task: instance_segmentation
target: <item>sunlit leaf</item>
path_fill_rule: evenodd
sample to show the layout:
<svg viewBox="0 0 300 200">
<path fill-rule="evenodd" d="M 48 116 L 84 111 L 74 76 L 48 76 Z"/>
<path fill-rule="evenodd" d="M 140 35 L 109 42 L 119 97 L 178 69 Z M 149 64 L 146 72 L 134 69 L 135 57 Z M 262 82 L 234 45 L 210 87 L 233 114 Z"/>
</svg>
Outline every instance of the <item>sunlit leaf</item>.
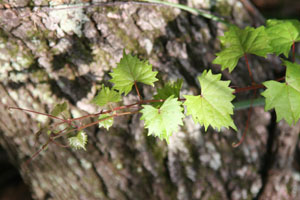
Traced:
<svg viewBox="0 0 300 200">
<path fill-rule="evenodd" d="M 192 115 L 193 119 L 196 124 L 198 122 L 202 125 L 204 125 L 206 131 L 209 125 L 215 128 L 220 130 L 221 127 L 225 127 L 227 128 L 231 127 L 236 130 L 237 129 L 231 117 L 233 113 L 233 106 L 232 101 L 235 97 L 232 93 L 234 90 L 229 87 L 230 81 L 221 81 L 221 74 L 214 75 L 211 71 L 205 71 L 198 78 L 201 88 L 201 94 L 197 96 L 189 95 L 183 95 L 187 99 L 183 104 L 187 106 L 187 115 Z"/>
<path fill-rule="evenodd" d="M 129 55 L 131 54 L 126 54 L 124 50 L 123 57 L 117 65 L 117 66 L 110 75 L 112 76 L 112 80 L 111 78 L 110 82 L 114 83 L 114 84 L 113 88 L 126 95 L 132 90 L 132 86 L 133 86 L 135 82 L 140 82 L 149 85 L 154 86 L 154 82 L 158 80 L 158 79 L 154 77 L 156 76 L 157 72 L 153 71 L 152 70 L 152 65 L 149 64 L 148 61 L 144 61 L 140 60 L 135 56 Z"/>
</svg>

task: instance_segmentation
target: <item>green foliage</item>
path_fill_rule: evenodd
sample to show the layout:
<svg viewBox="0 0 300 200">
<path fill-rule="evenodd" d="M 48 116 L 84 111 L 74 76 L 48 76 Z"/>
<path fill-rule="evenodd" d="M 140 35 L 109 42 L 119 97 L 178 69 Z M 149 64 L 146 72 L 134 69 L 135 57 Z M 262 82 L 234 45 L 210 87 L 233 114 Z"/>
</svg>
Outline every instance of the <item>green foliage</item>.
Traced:
<svg viewBox="0 0 300 200">
<path fill-rule="evenodd" d="M 181 106 L 182 103 L 172 96 L 170 96 L 163 104 L 160 108 L 156 108 L 150 105 L 143 105 L 143 109 L 140 111 L 143 115 L 142 114 L 141 120 L 145 120 L 145 127 L 148 128 L 148 135 L 152 135 L 157 136 L 161 139 L 166 139 L 167 142 L 169 142 L 169 138 L 172 134 L 174 132 L 178 130 L 178 125 L 183 125 L 182 118 L 184 117 L 183 112 L 182 114 L 183 109 Z"/>
<path fill-rule="evenodd" d="M 300 65 L 295 63 L 287 62 L 289 61 L 284 61 L 284 63 L 287 67 L 286 76 L 286 83 L 281 83 L 274 81 L 267 81 L 263 83 L 267 88 L 262 94 L 266 99 L 266 103 L 265 110 L 269 110 L 275 108 L 276 113 L 277 117 L 277 122 L 281 120 L 281 119 L 285 119 L 290 125 L 297 122 L 300 117 Z"/>
<path fill-rule="evenodd" d="M 184 108 L 186 108 L 186 115 L 191 115 L 194 122 L 204 126 L 205 130 L 210 126 L 215 129 L 219 130 L 223 127 L 237 130 L 231 115 L 233 115 L 234 106 L 232 102 L 235 97 L 232 92 L 238 92 L 229 87 L 230 81 L 225 81 L 221 80 L 221 74 L 213 74 L 211 70 L 204 70 L 202 74 L 197 77 L 201 88 L 201 95 L 183 95 L 186 99 L 180 99 L 180 93 L 183 83 L 182 79 L 172 82 L 166 83 L 163 88 L 157 88 L 157 92 L 152 99 L 145 100 L 140 97 L 138 101 L 128 105 L 123 105 L 113 109 L 111 103 L 121 101 L 122 95 L 126 95 L 131 91 L 133 86 L 138 82 L 153 86 L 156 79 L 157 72 L 152 71 L 152 66 L 147 61 L 143 61 L 132 55 L 126 54 L 124 49 L 123 57 L 110 75 L 112 76 L 111 82 L 114 84 L 112 89 L 103 85 L 101 90 L 93 100 L 94 103 L 100 106 L 105 106 L 109 104 L 109 110 L 95 114 L 91 114 L 71 120 L 66 120 L 56 117 L 67 110 L 67 103 L 57 104 L 51 113 L 52 118 L 63 121 L 50 131 L 48 136 L 55 139 L 61 136 L 60 133 L 70 133 L 67 135 L 70 146 L 76 149 L 84 149 L 87 142 L 87 136 L 85 132 L 79 131 L 75 136 L 70 134 L 73 130 L 81 130 L 95 124 L 99 123 L 99 127 L 103 127 L 108 130 L 113 125 L 114 117 L 142 112 L 141 120 L 144 120 L 145 126 L 148 130 L 148 135 L 153 135 L 168 142 L 171 135 L 179 129 L 183 124 Z M 300 41 L 300 22 L 295 20 L 267 20 L 267 29 L 263 26 L 256 28 L 248 27 L 241 29 L 233 25 L 230 26 L 228 31 L 220 39 L 222 47 L 222 51 L 216 54 L 217 56 L 213 63 L 221 65 L 222 70 L 229 68 L 229 72 L 235 69 L 240 58 L 249 54 L 265 57 L 271 53 L 284 54 L 287 58 L 292 45 L 296 42 Z M 261 98 L 256 101 L 252 99 L 245 101 L 235 103 L 237 109 L 242 109 L 265 103 L 265 110 L 275 109 L 277 116 L 277 121 L 284 119 L 291 125 L 296 123 L 300 118 L 300 64 L 282 60 L 286 68 L 286 74 L 284 83 L 272 80 L 262 83 L 267 88 L 261 95 L 266 98 Z M 84 126 L 78 127 L 73 124 L 76 120 L 80 120 L 87 117 L 98 117 L 98 119 L 104 121 L 96 121 Z M 246 90 L 262 88 L 262 85 L 252 83 L 252 87 L 242 88 L 237 88 Z M 37 139 L 42 132 L 49 127 L 48 124 L 40 129 L 35 135 Z M 249 61 L 246 61 L 247 67 L 251 77 Z M 17 108 L 16 109 L 29 111 L 29 110 Z M 32 113 L 42 114 L 34 111 Z M 137 84 L 135 89 L 138 90 Z"/>
<path fill-rule="evenodd" d="M 179 79 L 175 82 L 169 82 L 165 84 L 163 88 L 158 88 L 157 90 L 157 94 L 153 96 L 154 98 L 154 99 L 158 100 L 162 99 L 166 99 L 172 95 L 177 98 L 180 98 L 180 91 L 182 87 L 183 81 L 183 79 Z M 154 105 L 159 106 L 163 103 L 154 103 Z"/>
<path fill-rule="evenodd" d="M 246 27 L 245 29 L 241 29 L 236 26 L 230 26 L 228 31 L 224 33 L 224 36 L 220 37 L 221 44 L 224 46 L 224 49 L 220 52 L 216 54 L 217 58 L 212 62 L 215 64 L 219 64 L 222 66 L 222 70 L 228 68 L 230 72 L 235 68 L 238 62 L 241 57 L 248 53 L 253 54 L 264 57 L 269 53 L 271 53 L 273 49 L 270 47 L 269 42 L 268 36 L 266 32 L 264 27 L 262 26 L 258 28 Z"/>
<path fill-rule="evenodd" d="M 87 143 L 87 134 L 83 131 L 79 131 L 76 136 L 70 137 L 68 139 L 70 146 L 75 149 L 82 149 L 86 150 L 86 147 L 85 147 Z"/>
<path fill-rule="evenodd" d="M 107 118 L 106 120 L 99 122 L 99 128 L 103 127 L 107 129 L 108 131 L 109 129 L 113 124 L 114 120 L 114 118 L 109 116 L 112 116 L 109 114 L 102 114 L 99 116 L 99 120 Z"/>
<path fill-rule="evenodd" d="M 68 106 L 66 102 L 64 102 L 60 104 L 56 104 L 54 108 L 53 109 L 50 114 L 54 116 L 57 116 L 63 112 L 67 110 Z"/>
<path fill-rule="evenodd" d="M 270 40 L 270 44 L 272 47 L 274 52 L 278 55 L 283 53 L 287 58 L 294 41 L 295 42 L 296 42 L 300 41 L 300 22 L 296 20 L 276 20 L 272 19 L 267 21 L 267 29 L 266 29 L 268 36 Z"/>
<path fill-rule="evenodd" d="M 121 99 L 121 95 L 117 92 L 115 90 L 111 90 L 109 87 L 105 87 L 102 83 L 102 88 L 101 90 L 98 94 L 93 100 L 93 104 L 94 103 L 100 106 L 103 106 L 111 102 L 119 102 Z"/>
<path fill-rule="evenodd" d="M 130 92 L 135 82 L 140 82 L 149 85 L 154 86 L 154 82 L 158 80 L 158 79 L 154 77 L 156 76 L 157 72 L 152 71 L 152 65 L 149 64 L 148 61 L 143 61 L 139 60 L 136 56 L 133 56 L 129 54 L 126 54 L 124 49 L 123 56 L 123 57 L 120 61 L 117 66 L 110 75 L 112 76 L 111 82 L 115 84 L 114 85 L 113 88 L 126 95 Z"/>
<path fill-rule="evenodd" d="M 192 116 L 195 123 L 199 122 L 202 125 L 204 125 L 206 131 L 209 125 L 214 128 L 219 129 L 222 127 L 231 127 L 236 130 L 237 130 L 236 126 L 235 126 L 231 117 L 233 113 L 233 104 L 230 102 L 235 98 L 232 93 L 234 90 L 228 87 L 231 81 L 221 81 L 221 74 L 214 75 L 211 71 L 205 71 L 198 78 L 201 88 L 201 95 L 196 96 L 188 95 L 183 95 L 186 99 L 185 103 L 183 104 L 187 106 L 187 114 Z"/>
</svg>

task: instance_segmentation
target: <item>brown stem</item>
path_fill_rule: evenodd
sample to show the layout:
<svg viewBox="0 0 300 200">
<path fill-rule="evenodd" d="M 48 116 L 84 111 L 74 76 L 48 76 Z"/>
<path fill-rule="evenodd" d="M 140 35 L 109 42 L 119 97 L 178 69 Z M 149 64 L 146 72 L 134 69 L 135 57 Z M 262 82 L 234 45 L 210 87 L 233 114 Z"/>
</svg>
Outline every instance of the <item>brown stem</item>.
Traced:
<svg viewBox="0 0 300 200">
<path fill-rule="evenodd" d="M 59 143 L 54 140 L 52 141 L 53 143 L 54 144 L 60 147 L 64 148 L 68 148 L 70 146 L 68 145 L 64 145 Z"/>
<path fill-rule="evenodd" d="M 36 157 L 37 157 L 39 153 L 45 149 L 52 141 L 53 143 L 53 141 L 50 137 L 47 142 L 36 152 L 24 163 L 24 167 L 27 167 L 30 162 Z"/>
<path fill-rule="evenodd" d="M 254 90 L 261 88 L 264 88 L 265 86 L 261 84 L 258 84 L 256 85 L 249 86 L 247 87 L 234 89 L 236 90 L 232 93 L 235 93 L 233 94 L 243 92 L 247 91 Z"/>
<path fill-rule="evenodd" d="M 107 117 L 91 123 L 85 125 L 78 128 L 78 132 L 79 131 L 86 128 L 94 125 L 99 123 L 100 122 L 104 121 L 110 118 L 120 116 L 133 114 L 138 112 L 140 111 L 132 111 L 134 112 L 129 112 L 117 113 Z"/>
<path fill-rule="evenodd" d="M 294 63 L 295 61 L 295 41 L 293 41 L 292 49 L 293 59 L 292 57 Z"/>
<path fill-rule="evenodd" d="M 79 129 L 80 128 L 74 128 L 66 132 L 64 132 L 62 131 L 56 134 L 57 135 L 50 138 L 53 140 L 54 140 L 68 134 L 69 133 L 70 133 Z"/>
<path fill-rule="evenodd" d="M 139 98 L 139 101 L 142 101 L 142 97 L 141 96 L 138 88 L 137 83 L 138 82 L 134 81 L 135 88 Z"/>
<path fill-rule="evenodd" d="M 249 128 L 250 120 L 252 113 L 253 109 L 252 104 L 253 106 L 253 101 L 256 95 L 256 91 L 258 90 L 254 90 L 254 96 L 251 100 L 251 102 L 250 107 L 248 111 L 246 124 L 242 137 L 238 143 L 234 143 L 231 145 L 235 148 L 241 145 L 243 142 L 245 138 Z"/>
<path fill-rule="evenodd" d="M 234 93 L 233 91 L 234 94 L 237 93 L 243 92 L 247 91 L 254 90 L 261 88 L 262 88 L 266 87 L 262 84 L 256 84 L 251 86 L 240 88 L 235 89 Z M 286 77 L 282 77 L 277 79 L 274 81 L 279 81 L 277 82 L 284 80 L 285 78 Z"/>
<path fill-rule="evenodd" d="M 248 58 L 246 53 L 244 53 L 244 56 L 245 60 L 248 70 L 248 72 L 252 82 L 252 85 L 255 85 L 255 82 L 253 78 L 249 63 Z"/>
<path fill-rule="evenodd" d="M 49 114 L 39 112 L 31 110 L 21 108 L 17 107 L 8 107 L 9 111 L 11 109 L 19 110 L 27 112 L 29 112 L 37 114 L 46 116 L 51 118 L 60 120 L 66 123 L 67 123 L 68 120 L 63 119 Z"/>
<path fill-rule="evenodd" d="M 102 114 L 108 114 L 112 112 L 125 109 L 129 108 L 142 104 L 158 102 L 163 102 L 166 100 L 164 99 L 157 100 L 153 99 L 151 100 L 144 100 L 131 104 L 117 107 L 111 110 L 103 111 L 103 110 L 98 113 L 94 114 L 91 114 L 76 118 L 69 119 L 69 121 L 73 121 L 80 120 L 90 117 L 97 117 Z"/>
</svg>

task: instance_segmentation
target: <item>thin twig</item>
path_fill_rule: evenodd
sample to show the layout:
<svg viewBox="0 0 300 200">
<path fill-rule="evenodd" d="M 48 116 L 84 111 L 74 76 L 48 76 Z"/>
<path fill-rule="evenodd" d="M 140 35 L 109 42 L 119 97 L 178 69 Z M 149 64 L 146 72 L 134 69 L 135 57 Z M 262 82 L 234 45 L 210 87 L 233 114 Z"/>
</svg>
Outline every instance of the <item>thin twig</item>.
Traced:
<svg viewBox="0 0 300 200">
<path fill-rule="evenodd" d="M 295 41 L 293 41 L 292 49 L 293 59 L 292 57 L 294 63 L 295 61 Z"/>
<path fill-rule="evenodd" d="M 36 152 L 25 162 L 24 166 L 27 167 L 30 162 L 36 157 L 37 157 L 39 153 L 45 149 L 52 141 L 53 143 L 53 141 L 50 137 L 47 142 Z"/>
<path fill-rule="evenodd" d="M 247 56 L 246 52 L 245 54 L 244 52 L 244 56 L 248 71 L 250 77 L 252 82 L 252 85 L 255 85 L 255 82 L 253 78 L 249 63 Z"/>
<path fill-rule="evenodd" d="M 46 116 L 51 118 L 60 120 L 66 123 L 67 123 L 67 120 L 54 116 L 50 114 L 43 113 L 31 110 L 18 107 L 8 107 L 8 110 L 12 109 L 19 110 L 27 112 L 29 112 L 37 114 Z"/>
<path fill-rule="evenodd" d="M 115 1 L 113 2 L 96 2 L 86 3 L 68 4 L 48 5 L 44 5 L 24 6 L 13 6 L 9 5 L 9 8 L 5 7 L 0 7 L 0 10 L 4 10 L 8 9 L 15 10 L 19 10 L 27 8 L 32 8 L 32 10 L 39 9 L 37 8 L 43 9 L 46 11 L 62 10 L 75 9 L 85 8 L 94 7 L 103 7 L 118 6 L 131 4 L 132 5 L 149 5 L 162 6 L 166 6 L 166 5 L 155 3 L 146 2 L 136 1 Z"/>
<path fill-rule="evenodd" d="M 92 123 L 90 123 L 86 125 L 79 127 L 78 130 L 79 131 L 86 128 L 94 125 L 99 123 L 100 122 L 107 120 L 110 118 L 113 118 L 114 117 L 127 115 L 134 114 L 139 112 L 139 110 L 137 111 L 131 112 L 117 113 L 112 115 L 105 118 L 103 118 L 99 120 Z"/>
<path fill-rule="evenodd" d="M 142 101 L 142 97 L 141 96 L 138 88 L 137 83 L 138 82 L 134 81 L 135 88 L 139 98 L 139 101 Z"/>
<path fill-rule="evenodd" d="M 233 143 L 232 146 L 233 147 L 235 148 L 241 145 L 243 142 L 247 134 L 249 127 L 251 117 L 253 109 L 253 105 L 252 107 L 254 99 L 256 96 L 256 94 L 257 90 L 254 90 L 254 98 L 251 99 L 251 102 L 250 107 L 248 111 L 246 125 L 244 130 L 243 133 L 241 140 L 237 143 Z"/>
</svg>

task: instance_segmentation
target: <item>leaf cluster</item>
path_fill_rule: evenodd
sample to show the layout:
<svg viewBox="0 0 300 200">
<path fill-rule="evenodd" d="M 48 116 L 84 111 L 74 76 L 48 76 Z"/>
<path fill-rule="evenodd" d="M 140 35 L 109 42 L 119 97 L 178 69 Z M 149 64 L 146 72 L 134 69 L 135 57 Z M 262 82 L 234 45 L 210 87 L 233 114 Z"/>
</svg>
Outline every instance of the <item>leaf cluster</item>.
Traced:
<svg viewBox="0 0 300 200">
<path fill-rule="evenodd" d="M 181 95 L 180 91 L 183 85 L 183 80 L 179 79 L 174 82 L 166 82 L 162 88 L 155 88 L 156 90 L 152 100 L 143 100 L 138 89 L 137 83 L 141 83 L 152 86 L 158 80 L 156 77 L 157 73 L 148 62 L 130 54 L 126 54 L 124 49 L 122 58 L 115 69 L 110 73 L 111 77 L 112 88 L 102 85 L 101 89 L 92 102 L 101 107 L 104 111 L 99 116 L 99 127 L 105 127 L 108 131 L 114 122 L 114 117 L 126 114 L 141 113 L 140 119 L 144 121 L 145 127 L 148 131 L 148 135 L 152 135 L 168 142 L 171 135 L 179 130 L 179 127 L 183 125 L 183 120 L 185 116 L 191 116 L 194 122 L 204 126 L 205 130 L 210 126 L 218 131 L 223 127 L 238 130 L 232 118 L 234 111 L 234 104 L 231 102 L 235 99 L 234 90 L 230 86 L 230 81 L 225 81 L 221 80 L 221 74 L 213 74 L 211 70 L 204 70 L 201 75 L 197 77 L 201 91 L 198 95 Z M 283 55 L 288 58 L 291 47 L 300 40 L 300 25 L 299 21 L 293 20 L 268 20 L 266 26 L 261 26 L 257 28 L 249 27 L 242 29 L 236 26 L 230 26 L 226 32 L 220 38 L 222 49 L 212 63 L 221 65 L 222 70 L 228 69 L 232 73 L 241 58 L 249 54 L 265 57 L 269 54 Z M 262 83 L 267 89 L 261 94 L 265 99 L 265 109 L 269 110 L 274 108 L 277 114 L 277 121 L 284 119 L 290 124 L 296 123 L 300 117 L 300 65 L 283 59 L 283 65 L 287 66 L 286 78 L 284 83 L 272 80 Z M 134 88 L 139 96 L 139 101 L 129 106 L 113 108 L 115 104 L 121 101 L 122 97 L 128 95 Z M 83 147 L 78 141 L 84 141 L 80 134 L 72 137 L 68 142 L 72 145 L 78 143 L 74 148 Z M 136 111 L 119 112 L 120 108 L 126 108 L 131 109 L 135 106 Z"/>
<path fill-rule="evenodd" d="M 169 137 L 183 125 L 183 118 L 185 117 L 184 106 L 187 110 L 186 115 L 191 115 L 195 122 L 205 126 L 205 130 L 210 126 L 217 129 L 224 127 L 231 127 L 236 130 L 236 127 L 231 117 L 233 113 L 233 104 L 230 102 L 234 99 L 233 90 L 229 87 L 230 81 L 221 81 L 221 75 L 215 75 L 210 71 L 205 71 L 198 78 L 200 86 L 202 90 L 201 94 L 197 96 L 189 95 L 183 95 L 186 99 L 181 99 L 180 92 L 183 84 L 183 80 L 179 79 L 174 82 L 168 82 L 161 88 L 157 88 L 157 91 L 152 100 L 140 100 L 138 103 L 141 108 L 137 110 L 142 114 L 141 119 L 145 121 L 145 126 L 148 130 L 148 135 L 154 135 L 169 142 Z M 110 82 L 114 83 L 112 89 L 102 86 L 102 89 L 94 99 L 93 102 L 98 105 L 104 107 L 111 103 L 119 101 L 122 94 L 125 96 L 132 90 L 134 85 L 138 82 L 153 86 L 158 79 L 156 77 L 157 72 L 152 71 L 152 67 L 148 62 L 140 60 L 135 56 L 128 54 L 127 55 L 124 50 L 123 57 L 110 75 L 112 76 Z M 108 128 L 113 125 L 113 117 L 105 122 L 100 122 L 98 126 Z M 113 114 L 102 114 L 99 119 L 111 116 Z M 137 93 L 139 94 L 138 88 L 136 87 Z M 184 105 L 181 101 L 185 101 Z"/>
<path fill-rule="evenodd" d="M 297 20 L 278 20 L 272 19 L 267 21 L 266 26 L 261 26 L 257 28 L 247 27 L 245 29 L 241 29 L 235 26 L 230 26 L 228 31 L 220 38 L 221 43 L 223 47 L 222 51 L 216 54 L 217 56 L 213 63 L 221 65 L 223 70 L 228 68 L 230 72 L 236 67 L 240 58 L 247 54 L 256 54 L 254 55 L 265 57 L 269 54 L 283 55 L 288 58 L 292 45 L 294 49 L 295 43 L 300 41 L 300 22 Z M 297 122 L 300 117 L 299 84 L 300 86 L 300 65 L 296 63 L 292 63 L 285 59 L 282 59 L 282 64 L 287 67 L 285 79 L 285 83 L 281 83 L 273 80 L 264 82 L 263 85 L 267 88 L 261 95 L 265 97 L 266 105 L 265 110 L 275 109 L 277 116 L 277 122 L 284 118 L 290 125 Z M 294 51 L 293 49 L 293 60 L 294 58 Z"/>
<path fill-rule="evenodd" d="M 86 149 L 87 135 L 83 129 L 95 124 L 108 130 L 113 126 L 114 118 L 118 116 L 140 113 L 141 115 L 140 119 L 144 121 L 145 127 L 148 131 L 148 135 L 152 135 L 168 142 L 173 133 L 178 131 L 184 120 L 184 116 L 191 116 L 194 122 L 204 126 L 206 131 L 209 126 L 217 130 L 224 128 L 230 128 L 238 130 L 231 116 L 234 114 L 234 105 L 232 102 L 235 97 L 235 90 L 230 87 L 230 81 L 221 80 L 221 74 L 215 74 L 210 70 L 204 70 L 197 78 L 201 90 L 200 94 L 194 95 L 181 95 L 181 91 L 183 84 L 183 80 L 179 79 L 175 81 L 165 83 L 162 88 L 155 87 L 156 91 L 153 96 L 153 99 L 144 100 L 138 87 L 137 83 L 141 83 L 154 87 L 157 80 L 156 76 L 158 72 L 153 70 L 152 66 L 148 61 L 137 58 L 139 57 L 127 54 L 124 49 L 123 56 L 117 65 L 110 74 L 111 78 L 109 81 L 114 85 L 110 88 L 102 84 L 101 89 L 92 101 L 93 103 L 101 108 L 101 112 L 74 119 L 67 120 L 56 117 L 60 115 L 66 116 L 67 103 L 57 104 L 49 116 L 62 121 L 60 124 L 65 124 L 70 127 L 64 128 L 57 132 L 50 132 L 49 135 L 51 140 L 61 137 L 63 133 L 69 133 L 76 130 L 77 134 L 67 134 L 69 145 L 76 149 Z M 220 39 L 222 49 L 212 63 L 221 65 L 222 70 L 228 69 L 230 73 L 235 69 L 241 58 L 244 57 L 249 71 L 249 76 L 251 76 L 250 67 L 247 60 L 247 54 L 252 54 L 266 58 L 268 54 L 284 55 L 286 58 L 281 61 L 286 68 L 285 82 L 281 82 L 272 80 L 266 81 L 261 84 L 252 83 L 252 88 L 261 88 L 260 85 L 267 88 L 261 94 L 265 99 L 265 110 L 275 109 L 277 116 L 277 121 L 284 119 L 291 125 L 297 122 L 300 117 L 300 65 L 294 62 L 287 61 L 291 49 L 293 46 L 293 59 L 295 43 L 300 41 L 300 22 L 296 20 L 268 20 L 265 26 L 261 26 L 257 28 L 249 27 L 242 29 L 232 24 Z M 134 88 L 139 98 L 135 103 L 128 105 L 119 105 L 123 97 L 129 94 Z M 82 126 L 74 125 L 74 121 L 83 119 L 87 117 L 97 117 L 98 121 Z M 43 126 L 41 130 L 46 129 Z"/>
</svg>

